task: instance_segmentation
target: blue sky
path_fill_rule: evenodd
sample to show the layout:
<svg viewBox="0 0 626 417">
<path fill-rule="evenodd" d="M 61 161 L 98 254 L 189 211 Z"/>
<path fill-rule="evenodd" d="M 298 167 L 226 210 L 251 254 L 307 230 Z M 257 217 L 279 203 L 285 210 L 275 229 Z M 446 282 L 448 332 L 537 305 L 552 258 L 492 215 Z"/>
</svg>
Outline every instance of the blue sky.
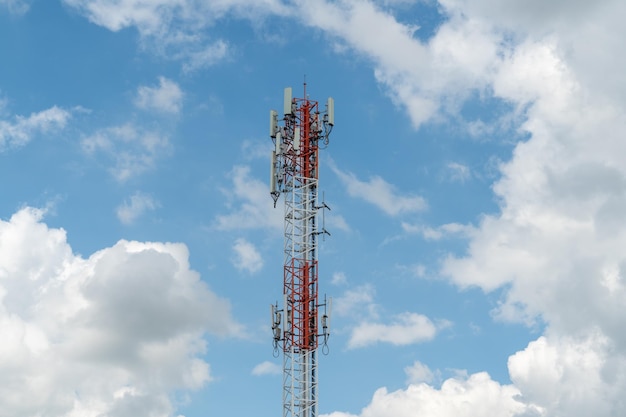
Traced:
<svg viewBox="0 0 626 417">
<path fill-rule="evenodd" d="M 320 413 L 328 417 L 622 416 L 626 411 L 626 342 L 623 338 L 626 259 L 621 250 L 626 242 L 625 116 L 624 2 L 457 0 L 219 0 L 0 0 L 0 174 L 3 179 L 0 220 L 0 415 L 90 417 L 247 415 L 272 416 L 281 413 L 280 359 L 272 356 L 269 306 L 282 296 L 282 204 L 273 209 L 268 184 L 268 112 L 282 106 L 283 88 L 291 85 L 299 98 L 305 76 L 309 97 L 322 103 L 334 97 L 336 124 L 321 160 L 320 188 L 332 210 L 324 218 L 331 235 L 320 244 L 320 291 L 334 298 L 329 355 L 320 358 Z"/>
</svg>

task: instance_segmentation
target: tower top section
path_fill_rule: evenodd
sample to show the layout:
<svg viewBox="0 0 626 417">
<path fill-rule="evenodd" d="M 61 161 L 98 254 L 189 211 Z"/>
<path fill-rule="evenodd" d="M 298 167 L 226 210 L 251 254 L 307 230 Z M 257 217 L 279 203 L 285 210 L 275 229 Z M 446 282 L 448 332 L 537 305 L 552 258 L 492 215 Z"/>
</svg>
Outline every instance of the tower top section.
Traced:
<svg viewBox="0 0 626 417">
<path fill-rule="evenodd" d="M 275 110 L 270 110 L 270 120 L 269 133 L 274 145 L 271 158 L 270 187 L 270 192 L 275 205 L 281 193 L 288 192 L 290 188 L 287 176 L 298 176 L 317 179 L 318 157 L 318 150 L 327 147 L 329 143 L 329 137 L 334 125 L 334 98 L 328 97 L 324 110 L 320 110 L 318 102 L 308 99 L 305 82 L 303 98 L 293 98 L 293 88 L 289 87 L 284 89 L 284 95 L 282 116 L 279 120 L 279 112 Z"/>
</svg>

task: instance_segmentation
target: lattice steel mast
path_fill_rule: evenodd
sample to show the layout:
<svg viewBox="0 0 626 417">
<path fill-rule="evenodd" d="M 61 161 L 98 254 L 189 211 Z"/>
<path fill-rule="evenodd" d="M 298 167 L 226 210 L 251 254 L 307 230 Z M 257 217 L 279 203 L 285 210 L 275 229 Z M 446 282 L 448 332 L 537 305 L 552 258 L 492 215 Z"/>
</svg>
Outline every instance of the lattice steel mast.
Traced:
<svg viewBox="0 0 626 417">
<path fill-rule="evenodd" d="M 274 350 L 277 356 L 280 348 L 283 352 L 283 417 L 318 417 L 318 388 L 317 353 L 320 343 L 326 350 L 329 330 L 330 302 L 319 302 L 317 244 L 319 235 L 327 233 L 323 225 L 319 228 L 318 211 L 328 209 L 327 204 L 318 202 L 319 149 L 328 146 L 330 133 L 334 125 L 334 100 L 329 98 L 324 111 L 320 112 L 318 102 L 308 99 L 305 82 L 304 87 L 304 98 L 293 98 L 291 87 L 285 88 L 283 118 L 279 121 L 277 111 L 270 110 L 270 135 L 275 146 L 271 156 L 270 191 L 275 207 L 280 194 L 284 193 L 284 270 L 282 307 L 277 303 L 271 307 Z"/>
</svg>

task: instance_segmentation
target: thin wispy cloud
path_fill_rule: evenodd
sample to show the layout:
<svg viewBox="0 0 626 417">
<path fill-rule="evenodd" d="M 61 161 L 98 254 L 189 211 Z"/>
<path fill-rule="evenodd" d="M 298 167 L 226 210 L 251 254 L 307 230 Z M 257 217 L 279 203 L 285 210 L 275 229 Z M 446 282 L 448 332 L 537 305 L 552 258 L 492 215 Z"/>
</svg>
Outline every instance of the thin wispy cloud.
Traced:
<svg viewBox="0 0 626 417">
<path fill-rule="evenodd" d="M 124 182 L 132 178 L 155 168 L 157 161 L 168 154 L 171 148 L 169 137 L 159 132 L 146 130 L 131 123 L 123 125 L 102 129 L 82 139 L 81 144 L 85 154 L 96 157 L 102 157 L 112 165 L 109 170 L 112 176 L 120 182 Z"/>
<path fill-rule="evenodd" d="M 71 112 L 56 106 L 49 108 L 49 109 L 34 113 L 26 117 L 17 115 L 11 120 L 0 120 L 0 150 L 23 146 L 30 142 L 35 135 L 45 134 L 55 130 L 63 129 L 67 124 L 71 116 Z"/>
<path fill-rule="evenodd" d="M 386 214 L 390 216 L 396 216 L 407 213 L 411 213 L 423 211 L 427 208 L 427 203 L 423 197 L 410 194 L 403 194 L 394 186 L 378 176 L 373 176 L 367 181 L 363 181 L 359 179 L 352 172 L 345 172 L 341 170 L 332 163 L 331 168 L 344 185 L 348 194 L 352 197 L 361 199 L 373 205 L 381 210 Z"/>
<path fill-rule="evenodd" d="M 119 206 L 117 207 L 116 212 L 117 217 L 123 224 L 130 225 L 147 212 L 157 209 L 160 205 L 151 195 L 141 192 L 137 192 L 132 195 Z"/>
<path fill-rule="evenodd" d="M 269 194 L 269 185 L 251 176 L 249 166 L 235 166 L 227 176 L 232 183 L 232 186 L 221 190 L 226 197 L 227 204 L 231 207 L 231 211 L 227 214 L 218 215 L 215 220 L 215 227 L 220 230 L 254 229 L 259 228 L 265 228 L 281 230 L 283 222 L 283 211 L 278 208 L 274 208 L 272 200 Z"/>
</svg>

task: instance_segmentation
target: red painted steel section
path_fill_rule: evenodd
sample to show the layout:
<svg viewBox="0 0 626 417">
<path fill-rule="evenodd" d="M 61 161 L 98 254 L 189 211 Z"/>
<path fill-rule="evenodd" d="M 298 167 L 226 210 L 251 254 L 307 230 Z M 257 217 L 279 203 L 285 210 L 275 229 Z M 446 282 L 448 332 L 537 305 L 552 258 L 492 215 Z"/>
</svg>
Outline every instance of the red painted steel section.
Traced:
<svg viewBox="0 0 626 417">
<path fill-rule="evenodd" d="M 316 254 L 306 249 L 286 261 L 284 268 L 284 293 L 288 299 L 285 314 L 289 324 L 285 330 L 285 342 L 283 346 L 285 351 L 290 350 L 293 345 L 298 351 L 310 351 L 318 348 L 318 268 Z M 304 189 L 310 198 L 306 198 L 306 204 L 310 205 L 307 209 L 316 210 L 312 205 L 316 204 L 318 169 L 318 153 L 319 127 L 312 128 L 313 123 L 319 123 L 318 102 L 306 99 L 306 84 L 304 99 L 292 99 L 297 106 L 294 120 L 286 120 L 286 128 L 295 134 L 296 127 L 300 127 L 300 153 L 294 152 L 289 155 L 290 165 L 295 168 L 294 172 L 287 172 L 285 176 L 293 176 L 294 189 Z M 304 246 L 308 243 L 313 247 L 315 237 L 314 232 L 315 215 L 298 225 L 294 218 L 294 227 L 302 227 L 309 232 L 305 239 L 312 239 L 308 242 L 296 242 Z"/>
</svg>

